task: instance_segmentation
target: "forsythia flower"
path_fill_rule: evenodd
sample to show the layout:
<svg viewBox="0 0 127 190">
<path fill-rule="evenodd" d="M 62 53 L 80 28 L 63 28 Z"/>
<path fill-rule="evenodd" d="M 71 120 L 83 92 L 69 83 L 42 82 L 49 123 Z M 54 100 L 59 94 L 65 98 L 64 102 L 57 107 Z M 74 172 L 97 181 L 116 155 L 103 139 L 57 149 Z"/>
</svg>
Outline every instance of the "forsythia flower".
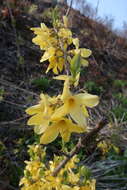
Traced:
<svg viewBox="0 0 127 190">
<path fill-rule="evenodd" d="M 96 180 L 95 179 L 89 180 L 91 181 L 88 180 L 85 186 L 80 187 L 80 190 L 96 190 Z"/>
<path fill-rule="evenodd" d="M 52 44 L 56 43 L 56 42 L 52 36 L 52 30 L 47 27 L 44 23 L 41 23 L 41 27 L 39 28 L 40 27 L 36 28 L 31 28 L 32 32 L 33 30 L 34 32 L 37 36 L 33 38 L 32 42 L 33 40 L 33 44 L 34 43 L 37 45 L 39 45 L 41 50 L 46 50 L 52 46 Z"/>
<path fill-rule="evenodd" d="M 49 59 L 48 57 L 50 63 L 46 71 L 46 74 L 51 68 L 55 74 L 58 74 L 58 70 L 61 72 L 63 69 L 65 62 L 64 58 L 63 57 L 63 52 L 60 50 L 56 50 L 55 54 L 51 56 L 52 55 L 49 55 Z"/>
<path fill-rule="evenodd" d="M 28 170 L 30 174 L 31 175 L 33 180 L 37 180 L 39 178 L 40 174 L 41 162 L 39 161 L 26 161 L 25 163 L 27 164 L 26 168 L 27 172 Z"/>
<path fill-rule="evenodd" d="M 44 132 L 47 128 L 49 124 L 51 115 L 53 112 L 53 107 L 52 107 L 49 105 L 53 102 L 50 102 L 53 101 L 53 99 L 55 104 L 56 102 L 56 98 L 52 98 L 52 99 L 48 97 L 50 96 L 46 96 L 43 94 L 40 95 L 41 100 L 38 105 L 33 106 L 27 109 L 26 108 L 26 113 L 30 115 L 32 115 L 32 117 L 28 120 L 27 124 L 30 125 L 35 125 L 34 131 L 36 132 L 34 133 L 40 134 Z M 49 100 L 50 99 L 50 101 Z"/>
<path fill-rule="evenodd" d="M 74 38 L 73 41 L 74 46 L 75 44 L 76 49 L 70 50 L 69 52 L 73 54 L 78 54 L 79 52 L 82 58 L 81 61 L 81 63 L 83 66 L 88 66 L 88 61 L 84 58 L 88 58 L 92 53 L 92 51 L 88 49 L 84 48 L 79 48 L 79 39 L 78 38 Z"/>
<path fill-rule="evenodd" d="M 58 74 L 59 70 L 60 72 L 62 71 L 65 64 L 64 53 L 64 52 L 67 48 L 72 42 L 73 41 L 72 34 L 70 30 L 66 28 L 58 28 L 58 31 L 53 30 L 55 29 L 50 29 L 43 23 L 42 23 L 40 28 L 31 28 L 37 36 L 32 39 L 34 40 L 32 40 L 35 44 L 40 46 L 40 49 L 45 51 L 42 57 L 41 58 L 40 62 L 43 62 L 47 60 L 49 61 L 49 65 L 46 71 L 46 74 L 51 68 L 55 74 Z"/>
<path fill-rule="evenodd" d="M 60 132 L 60 136 L 61 135 L 63 140 L 66 142 L 68 142 L 70 138 L 70 136 L 72 132 L 81 133 L 85 131 L 82 127 L 72 123 L 72 121 L 68 119 L 62 118 L 61 118 L 56 121 L 51 123 L 53 124 L 49 125 L 42 136 L 40 140 L 40 143 L 45 144 L 46 144 L 50 143 L 56 139 Z"/>
<path fill-rule="evenodd" d="M 98 96 L 89 94 L 88 93 L 72 94 L 70 90 L 70 83 L 71 77 L 69 76 L 63 76 L 65 75 L 56 77 L 56 79 L 60 79 L 65 80 L 64 85 L 63 91 L 62 95 L 59 95 L 55 97 L 51 97 L 47 95 L 41 94 L 40 96 L 41 100 L 38 105 L 33 106 L 27 109 L 26 111 L 29 115 L 33 115 L 32 116 L 28 121 L 28 125 L 35 125 L 34 129 L 35 133 L 40 134 L 44 133 L 41 137 L 40 141 L 42 144 L 46 144 L 50 143 L 56 139 L 59 134 L 60 134 L 62 138 L 65 142 L 69 142 L 70 136 L 72 132 L 81 133 L 85 131 L 87 127 L 87 122 L 85 118 L 89 116 L 86 107 L 93 107 L 97 105 L 99 100 L 98 101 Z M 72 120 L 67 118 L 68 115 L 72 116 L 70 117 L 77 123 L 73 123 Z"/>
<path fill-rule="evenodd" d="M 78 123 L 79 125 L 87 127 L 86 126 L 86 117 L 88 117 L 88 113 L 86 107 L 90 107 L 91 108 L 97 105 L 99 101 L 99 100 L 98 96 L 89 94 L 87 93 L 82 93 L 74 95 L 71 92 L 69 88 L 70 88 L 70 82 L 68 78 L 66 81 L 65 79 L 63 93 L 61 97 L 61 98 L 64 104 L 59 108 L 58 108 L 52 116 L 51 118 L 53 119 L 57 119 L 66 115 L 66 114 L 70 114 L 70 115 L 74 121 Z M 56 78 L 57 80 L 57 77 Z"/>
<path fill-rule="evenodd" d="M 72 169 L 77 168 L 76 166 L 76 162 L 79 161 L 76 155 L 67 163 L 67 165 L 63 168 L 61 170 L 55 178 L 54 176 L 53 178 L 52 173 L 56 167 L 64 158 L 64 157 L 55 156 L 53 161 L 49 161 L 48 166 L 48 170 L 46 167 L 46 165 L 45 165 L 39 161 L 36 161 L 31 158 L 31 161 L 26 161 L 25 163 L 27 164 L 24 172 L 24 176 L 20 181 L 21 190 L 66 190 L 72 190 L 72 188 L 75 190 L 95 190 L 95 180 L 90 180 L 90 179 L 85 182 L 85 185 L 82 181 L 83 176 L 79 174 L 78 170 L 74 170 Z M 36 149 L 37 145 L 35 145 L 35 148 L 33 146 L 33 149 Z M 79 187 L 79 182 L 81 185 L 81 187 Z M 65 174 L 66 172 L 66 176 Z"/>
<path fill-rule="evenodd" d="M 58 31 L 58 36 L 59 36 L 61 40 L 62 38 L 62 42 L 64 42 L 66 44 L 70 45 L 72 42 L 72 33 L 69 29 L 65 28 L 60 28 L 59 33 Z"/>
</svg>

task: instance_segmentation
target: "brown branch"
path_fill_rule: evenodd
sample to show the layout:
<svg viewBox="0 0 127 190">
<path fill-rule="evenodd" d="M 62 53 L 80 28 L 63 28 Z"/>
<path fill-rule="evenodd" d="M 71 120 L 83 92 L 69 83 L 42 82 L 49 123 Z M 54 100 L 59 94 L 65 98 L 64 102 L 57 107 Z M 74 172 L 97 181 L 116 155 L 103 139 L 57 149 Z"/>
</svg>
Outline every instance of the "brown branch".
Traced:
<svg viewBox="0 0 127 190">
<path fill-rule="evenodd" d="M 86 147 L 88 146 L 91 139 L 95 137 L 98 133 L 108 122 L 108 120 L 104 118 L 97 124 L 97 126 L 84 136 L 81 138 L 79 140 L 77 144 L 73 150 L 72 148 L 72 150 L 68 155 L 55 169 L 52 174 L 52 176 L 54 176 L 55 177 L 66 164 L 75 154 L 77 154 L 82 147 Z"/>
<path fill-rule="evenodd" d="M 0 122 L 0 125 L 7 125 L 16 123 L 29 117 L 28 115 L 24 115 L 24 116 L 14 120 L 2 122 Z"/>
<path fill-rule="evenodd" d="M 8 86 L 15 89 L 19 90 L 27 94 L 29 94 L 37 97 L 38 99 L 39 97 L 37 94 L 26 89 L 20 88 L 22 87 L 17 86 L 10 82 L 0 79 L 0 83 L 3 85 Z"/>
<path fill-rule="evenodd" d="M 70 4 L 67 10 L 66 14 L 67 18 L 71 10 L 73 4 L 73 0 L 71 0 Z"/>
</svg>

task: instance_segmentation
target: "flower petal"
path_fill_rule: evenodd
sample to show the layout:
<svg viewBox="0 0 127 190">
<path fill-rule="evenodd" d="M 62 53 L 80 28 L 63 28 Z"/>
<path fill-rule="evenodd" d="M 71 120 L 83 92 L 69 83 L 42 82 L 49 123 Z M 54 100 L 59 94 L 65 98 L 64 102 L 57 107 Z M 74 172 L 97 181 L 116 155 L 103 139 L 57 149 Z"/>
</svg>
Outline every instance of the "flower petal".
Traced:
<svg viewBox="0 0 127 190">
<path fill-rule="evenodd" d="M 47 69 L 46 72 L 47 73 L 48 73 L 50 69 L 54 68 L 54 65 L 51 61 L 50 64 L 49 64 Z"/>
<path fill-rule="evenodd" d="M 45 133 L 45 131 L 47 128 L 49 124 L 49 121 L 47 120 L 43 120 L 42 125 L 36 126 L 34 128 L 34 132 L 39 135 L 40 133 L 41 135 L 44 131 Z"/>
<path fill-rule="evenodd" d="M 87 110 L 85 106 L 83 104 L 82 109 L 83 113 L 85 117 L 89 117 L 88 111 Z"/>
<path fill-rule="evenodd" d="M 57 66 L 60 72 L 63 70 L 64 63 L 64 59 L 63 58 L 59 58 L 58 61 L 58 62 Z"/>
<path fill-rule="evenodd" d="M 81 107 L 76 107 L 76 109 L 72 109 L 70 113 L 70 115 L 75 122 L 79 124 L 78 125 L 82 126 L 84 128 L 88 127 L 87 126 L 87 121 L 85 116 L 84 115 L 83 111 Z"/>
<path fill-rule="evenodd" d="M 53 79 L 60 80 L 66 80 L 71 77 L 67 75 L 58 75 L 60 76 L 53 77 Z"/>
<path fill-rule="evenodd" d="M 70 132 L 78 133 L 82 133 L 86 131 L 86 129 L 77 125 L 71 125 L 69 128 Z"/>
<path fill-rule="evenodd" d="M 69 113 L 68 106 L 69 105 L 65 104 L 64 105 L 57 109 L 51 117 L 51 120 L 57 120 L 62 117 Z"/>
<path fill-rule="evenodd" d="M 55 53 L 55 49 L 52 47 L 50 48 L 46 51 L 45 52 L 42 57 L 40 61 L 41 62 L 45 61 L 52 57 Z"/>
<path fill-rule="evenodd" d="M 72 122 L 71 120 L 68 120 L 67 125 L 68 129 L 70 132 L 71 134 L 72 132 L 81 133 L 85 131 L 85 129 L 83 127 L 73 123 Z"/>
<path fill-rule="evenodd" d="M 63 117 L 63 121 L 62 119 L 59 123 L 60 132 L 61 136 L 64 141 L 64 142 L 68 142 L 70 138 L 71 132 L 70 134 L 69 129 L 67 123 L 68 119 L 64 119 Z"/>
<path fill-rule="evenodd" d="M 91 50 L 84 48 L 79 49 L 81 50 L 81 56 L 85 58 L 89 57 L 92 53 L 92 51 Z"/>
<path fill-rule="evenodd" d="M 81 105 L 84 105 L 91 108 L 95 106 L 99 103 L 99 97 L 98 96 L 87 93 L 82 93 L 75 95 Z"/>
<path fill-rule="evenodd" d="M 43 113 L 39 113 L 35 115 L 30 118 L 27 123 L 29 125 L 41 125 L 43 121 L 42 114 Z"/>
<path fill-rule="evenodd" d="M 33 115 L 39 112 L 42 112 L 44 110 L 42 108 L 44 107 L 40 107 L 42 106 L 38 104 L 38 105 L 33 106 L 25 110 L 26 113 L 30 115 Z"/>
<path fill-rule="evenodd" d="M 56 139 L 59 133 L 59 131 L 58 127 L 55 126 L 57 125 L 52 125 L 54 126 L 49 126 L 48 128 L 42 136 L 41 135 L 40 142 L 42 144 L 46 144 L 50 143 Z"/>
<path fill-rule="evenodd" d="M 68 142 L 70 138 L 71 134 L 68 130 L 64 131 L 60 131 L 61 136 L 64 141 L 64 142 Z"/>
<path fill-rule="evenodd" d="M 81 65 L 85 67 L 87 67 L 89 63 L 87 60 L 83 59 L 81 59 Z"/>
<path fill-rule="evenodd" d="M 62 96 L 61 95 L 62 100 L 64 100 L 71 96 L 70 87 L 69 77 L 66 81 L 65 79 L 64 86 Z"/>
<path fill-rule="evenodd" d="M 74 46 L 75 44 L 76 49 L 80 48 L 79 47 L 79 39 L 78 38 L 74 38 L 73 41 Z"/>
<path fill-rule="evenodd" d="M 53 69 L 54 74 L 58 74 L 58 72 L 57 65 L 55 65 Z"/>
</svg>

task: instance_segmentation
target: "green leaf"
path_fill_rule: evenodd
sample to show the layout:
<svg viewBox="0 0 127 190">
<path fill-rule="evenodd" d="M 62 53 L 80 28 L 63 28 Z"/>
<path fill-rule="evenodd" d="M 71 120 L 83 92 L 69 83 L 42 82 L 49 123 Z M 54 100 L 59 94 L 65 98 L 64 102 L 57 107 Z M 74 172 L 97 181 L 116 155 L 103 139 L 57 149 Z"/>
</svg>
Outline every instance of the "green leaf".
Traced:
<svg viewBox="0 0 127 190">
<path fill-rule="evenodd" d="M 78 73 L 80 72 L 81 62 L 81 58 L 80 54 L 76 54 L 72 59 L 70 64 L 70 68 L 71 72 L 73 78 L 75 78 Z"/>
</svg>

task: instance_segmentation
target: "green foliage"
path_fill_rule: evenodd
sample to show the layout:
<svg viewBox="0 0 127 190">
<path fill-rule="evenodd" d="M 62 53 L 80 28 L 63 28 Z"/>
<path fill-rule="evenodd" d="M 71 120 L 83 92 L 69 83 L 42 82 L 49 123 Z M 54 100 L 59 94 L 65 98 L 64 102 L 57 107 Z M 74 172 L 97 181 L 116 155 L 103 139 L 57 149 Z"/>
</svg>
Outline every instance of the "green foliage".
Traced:
<svg viewBox="0 0 127 190">
<path fill-rule="evenodd" d="M 114 94 L 114 97 L 118 100 L 121 105 L 122 103 L 122 106 L 126 106 L 127 102 L 127 97 L 125 96 L 121 93 L 116 93 L 118 94 Z"/>
<path fill-rule="evenodd" d="M 32 84 L 36 86 L 34 87 L 36 87 L 40 90 L 45 91 L 47 91 L 49 87 L 51 84 L 51 80 L 50 80 L 45 77 L 46 78 L 39 78 L 32 80 Z"/>
<path fill-rule="evenodd" d="M 114 113 L 116 118 L 119 119 L 123 119 L 123 121 L 126 121 L 127 119 L 127 97 L 122 94 L 123 93 L 117 93 L 119 94 L 114 94 L 114 96 L 117 100 L 118 102 L 119 103 L 115 105 L 117 106 L 115 106 L 111 109 L 111 113 L 112 111 Z"/>
<path fill-rule="evenodd" d="M 78 74 L 79 73 L 80 73 L 81 62 L 81 58 L 80 54 L 76 54 L 72 59 L 71 62 L 70 69 L 72 77 L 75 79 Z"/>
<path fill-rule="evenodd" d="M 84 166 L 80 166 L 82 167 L 79 167 L 79 173 L 82 177 L 83 175 L 84 180 L 83 178 L 84 182 L 85 182 L 90 179 L 91 175 L 92 175 L 91 171 L 88 167 Z"/>
<path fill-rule="evenodd" d="M 93 81 L 89 81 L 85 82 L 84 87 L 89 91 L 87 92 L 95 94 L 100 95 L 104 90 L 104 88 L 103 87 L 98 85 Z"/>
<path fill-rule="evenodd" d="M 120 88 L 125 88 L 123 87 L 127 86 L 127 81 L 123 80 L 115 80 L 114 82 L 114 86 Z"/>
</svg>

